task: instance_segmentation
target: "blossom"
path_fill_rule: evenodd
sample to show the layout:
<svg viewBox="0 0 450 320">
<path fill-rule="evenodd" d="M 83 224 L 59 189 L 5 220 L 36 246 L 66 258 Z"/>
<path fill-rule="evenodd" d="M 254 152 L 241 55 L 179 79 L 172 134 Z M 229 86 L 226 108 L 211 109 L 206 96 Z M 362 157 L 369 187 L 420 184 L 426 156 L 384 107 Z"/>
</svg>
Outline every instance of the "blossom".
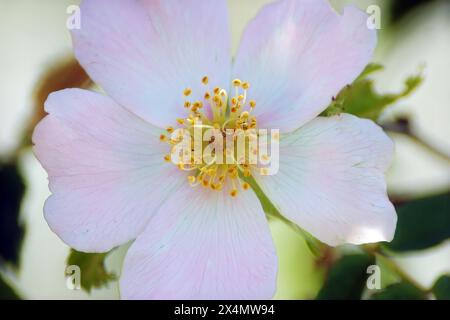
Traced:
<svg viewBox="0 0 450 320">
<path fill-rule="evenodd" d="M 376 32 L 366 27 L 367 15 L 352 6 L 339 15 L 323 0 L 279 0 L 267 6 L 249 23 L 234 61 L 231 57 L 229 28 L 226 4 L 224 0 L 85 0 L 81 5 L 82 29 L 72 31 L 75 55 L 94 81 L 102 87 L 106 94 L 77 89 L 67 89 L 51 94 L 44 105 L 48 114 L 36 127 L 33 137 L 35 154 L 48 173 L 51 195 L 45 204 L 44 213 L 50 228 L 66 243 L 77 250 L 87 252 L 104 252 L 133 240 L 125 259 L 120 284 L 122 298 L 245 299 L 272 298 L 276 286 L 277 258 L 263 208 L 255 194 L 241 179 L 240 173 L 252 176 L 283 215 L 322 241 L 333 246 L 345 243 L 361 244 L 392 239 L 396 222 L 395 210 L 387 198 L 384 174 L 390 163 L 393 151 L 393 143 L 375 123 L 346 114 L 329 117 L 318 117 L 341 88 L 353 81 L 369 61 L 376 44 Z M 231 165 L 208 168 L 201 164 L 194 167 L 196 174 L 170 162 L 173 126 L 189 130 L 199 119 L 209 126 L 240 128 L 255 127 L 280 130 L 280 161 L 278 174 L 263 176 L 250 166 Z"/>
</svg>

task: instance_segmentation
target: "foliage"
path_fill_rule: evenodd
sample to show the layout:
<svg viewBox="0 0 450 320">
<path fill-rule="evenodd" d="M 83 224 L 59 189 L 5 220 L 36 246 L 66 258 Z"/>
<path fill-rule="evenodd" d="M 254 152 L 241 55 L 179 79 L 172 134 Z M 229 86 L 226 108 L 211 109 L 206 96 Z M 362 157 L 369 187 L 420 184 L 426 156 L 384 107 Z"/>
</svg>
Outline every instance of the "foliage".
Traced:
<svg viewBox="0 0 450 320">
<path fill-rule="evenodd" d="M 359 254 L 351 254 L 342 256 L 331 268 L 327 279 L 319 293 L 316 299 L 323 300 L 329 300 L 333 299 L 337 300 L 348 299 L 360 299 L 366 284 L 367 275 L 367 268 L 375 263 L 374 257 L 365 253 L 361 253 Z"/>
<path fill-rule="evenodd" d="M 386 248 L 395 251 L 405 251 L 425 249 L 436 245 L 450 238 L 450 194 L 443 194 L 411 201 L 401 206 L 397 209 L 398 217 L 398 221 L 395 236 L 392 242 L 385 244 Z"/>
<path fill-rule="evenodd" d="M 24 232 L 24 228 L 19 222 L 19 213 L 22 201 L 25 191 L 25 185 L 16 164 L 0 164 L 0 262 L 9 262 L 16 266 L 19 262 L 19 251 Z"/>
<path fill-rule="evenodd" d="M 381 291 L 376 293 L 371 296 L 371 299 L 376 300 L 422 300 L 426 298 L 426 294 L 413 285 L 407 282 L 401 282 L 399 283 L 393 284 L 387 287 Z"/>
<path fill-rule="evenodd" d="M 0 300 L 19 300 L 20 298 L 16 292 L 5 282 L 1 275 L 0 276 Z"/>
<path fill-rule="evenodd" d="M 116 275 L 107 271 L 105 267 L 105 259 L 108 253 L 86 253 L 77 251 L 72 249 L 68 258 L 67 263 L 69 265 L 76 265 L 80 267 L 81 273 L 81 287 L 88 292 L 90 292 L 92 288 L 99 288 L 107 285 L 109 281 L 116 280 Z"/>
<path fill-rule="evenodd" d="M 450 300 L 450 275 L 443 275 L 436 281 L 432 289 L 432 291 L 437 300 Z"/>
<path fill-rule="evenodd" d="M 345 112 L 364 118 L 368 118 L 376 121 L 380 115 L 388 106 L 409 95 L 422 83 L 423 77 L 419 74 L 408 77 L 405 81 L 405 86 L 404 90 L 398 93 L 381 94 L 377 92 L 374 87 L 374 81 L 367 76 L 383 69 L 382 65 L 374 64 L 369 64 L 357 79 L 352 84 L 345 87 L 341 91 L 326 110 L 321 115 L 328 116 Z"/>
</svg>

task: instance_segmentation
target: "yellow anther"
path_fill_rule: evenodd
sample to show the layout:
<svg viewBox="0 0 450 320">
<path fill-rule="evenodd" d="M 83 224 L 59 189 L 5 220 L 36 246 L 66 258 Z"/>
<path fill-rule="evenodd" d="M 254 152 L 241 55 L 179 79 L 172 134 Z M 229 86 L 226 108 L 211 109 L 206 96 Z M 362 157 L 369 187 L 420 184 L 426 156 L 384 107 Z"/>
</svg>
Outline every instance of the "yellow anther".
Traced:
<svg viewBox="0 0 450 320">
<path fill-rule="evenodd" d="M 248 119 L 249 115 L 250 114 L 246 111 L 244 111 L 240 116 L 241 119 Z"/>
<path fill-rule="evenodd" d="M 167 134 L 160 136 L 160 140 L 168 142 L 171 147 L 171 154 L 164 156 L 164 161 L 173 161 L 180 152 L 174 146 L 184 138 L 184 133 L 176 138 L 172 138 L 174 131 L 183 130 L 187 133 L 192 134 L 196 127 L 207 128 L 214 128 L 220 130 L 224 136 L 231 135 L 224 129 L 235 129 L 232 138 L 234 143 L 239 136 L 235 132 L 240 132 L 246 137 L 257 138 L 249 128 L 256 128 L 256 118 L 250 113 L 256 105 L 255 100 L 246 100 L 250 84 L 239 79 L 232 80 L 232 84 L 235 88 L 235 93 L 231 97 L 224 89 L 217 87 L 209 89 L 210 79 L 205 75 L 201 80 L 206 89 L 202 98 L 196 101 L 192 98 L 184 98 L 184 106 L 188 111 L 188 115 L 184 118 L 177 118 L 178 126 L 166 127 Z M 249 151 L 244 155 L 235 155 L 236 149 L 232 148 L 224 150 L 222 155 L 232 160 L 232 164 L 205 163 L 202 157 L 183 150 L 184 155 L 189 159 L 189 164 L 184 161 L 176 164 L 179 169 L 185 171 L 190 171 L 194 170 L 200 174 L 187 176 L 188 183 L 193 186 L 200 184 L 213 190 L 222 190 L 226 183 L 231 183 L 228 192 L 232 197 L 236 197 L 239 190 L 247 190 L 251 188 L 249 183 L 240 180 L 240 173 L 249 178 L 258 169 L 264 176 L 269 173 L 269 169 L 261 169 L 249 164 L 251 153 L 256 154 L 258 149 L 249 147 Z M 206 103 L 212 106 L 211 114 L 203 112 L 202 108 Z M 183 93 L 185 97 L 192 96 L 193 90 L 187 87 Z M 231 116 L 226 110 L 229 102 L 230 103 Z M 189 147 L 193 153 L 195 146 L 191 143 Z M 202 144 L 199 148 L 205 148 Z"/>
<path fill-rule="evenodd" d="M 268 175 L 269 174 L 269 170 L 266 168 L 260 168 L 260 174 L 263 175 Z"/>
<path fill-rule="evenodd" d="M 213 99 L 214 103 L 217 105 L 219 105 L 221 101 L 220 96 L 216 94 Z"/>
<path fill-rule="evenodd" d="M 203 103 L 201 101 L 197 101 L 193 104 L 193 108 L 199 109 L 203 107 Z"/>
<path fill-rule="evenodd" d="M 167 141 L 167 137 L 163 134 L 161 134 L 160 137 L 160 141 Z"/>
<path fill-rule="evenodd" d="M 192 185 L 193 184 L 196 182 L 196 177 L 194 176 L 188 176 L 187 178 L 189 183 Z"/>
</svg>

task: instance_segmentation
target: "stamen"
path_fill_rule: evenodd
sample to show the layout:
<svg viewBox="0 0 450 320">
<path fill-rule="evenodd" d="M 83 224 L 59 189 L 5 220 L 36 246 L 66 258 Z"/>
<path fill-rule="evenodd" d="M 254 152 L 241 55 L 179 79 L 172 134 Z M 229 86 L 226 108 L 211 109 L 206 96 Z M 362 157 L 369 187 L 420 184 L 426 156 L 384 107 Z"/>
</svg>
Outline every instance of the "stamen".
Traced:
<svg viewBox="0 0 450 320">
<path fill-rule="evenodd" d="M 250 114 L 256 105 L 255 99 L 247 102 L 247 91 L 250 87 L 250 83 L 235 79 L 231 82 L 235 91 L 233 96 L 229 96 L 226 90 L 217 86 L 211 90 L 209 86 L 210 80 L 208 76 L 204 76 L 201 80 L 206 89 L 202 100 L 193 101 L 185 100 L 183 104 L 189 114 L 184 118 L 177 118 L 178 129 L 171 126 L 166 128 L 167 133 L 172 134 L 176 129 L 181 131 L 177 137 L 168 138 L 165 134 L 160 135 L 160 140 L 172 145 L 170 154 L 163 157 L 166 162 L 171 161 L 177 152 L 176 145 L 183 140 L 185 132 L 194 137 L 194 130 L 202 130 L 213 129 L 220 130 L 224 138 L 228 138 L 230 133 L 227 129 L 234 129 L 232 136 L 233 144 L 238 140 L 238 131 L 250 140 L 257 139 L 257 135 L 248 130 L 257 128 L 257 119 Z M 268 169 L 258 168 L 254 164 L 249 164 L 250 154 L 257 154 L 258 150 L 255 146 L 249 147 L 249 152 L 237 159 L 235 154 L 236 149 L 224 147 L 223 156 L 232 163 L 219 164 L 213 159 L 208 163 L 199 155 L 195 153 L 196 146 L 191 142 L 191 153 L 184 151 L 183 155 L 189 159 L 189 163 L 176 163 L 179 169 L 185 171 L 194 171 L 198 173 L 187 177 L 188 182 L 191 186 L 202 185 L 216 191 L 222 190 L 225 184 L 229 184 L 231 197 L 237 197 L 239 189 L 247 190 L 251 187 L 247 182 L 241 181 L 240 172 L 246 177 L 251 176 L 252 171 L 264 174 L 268 174 Z M 186 88 L 183 92 L 184 97 L 192 96 L 192 88 Z M 212 117 L 203 112 L 204 106 L 209 107 Z M 205 149 L 205 144 L 201 143 L 200 147 Z M 243 109 L 248 105 L 247 110 Z"/>
</svg>

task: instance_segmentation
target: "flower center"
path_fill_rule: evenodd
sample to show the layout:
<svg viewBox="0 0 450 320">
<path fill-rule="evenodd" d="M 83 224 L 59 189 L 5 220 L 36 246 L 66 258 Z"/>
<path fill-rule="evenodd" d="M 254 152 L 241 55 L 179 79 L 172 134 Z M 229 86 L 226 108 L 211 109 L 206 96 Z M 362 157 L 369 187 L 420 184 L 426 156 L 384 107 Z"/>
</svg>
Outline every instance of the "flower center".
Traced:
<svg viewBox="0 0 450 320">
<path fill-rule="evenodd" d="M 230 194 L 234 198 L 240 190 L 248 190 L 250 185 L 241 178 L 248 177 L 256 172 L 264 174 L 264 168 L 257 167 L 258 143 L 257 121 L 252 112 L 256 106 L 256 101 L 248 99 L 247 94 L 250 84 L 237 79 L 232 81 L 232 89 L 234 95 L 230 96 L 225 89 L 217 87 L 209 88 L 209 79 L 206 75 L 201 81 L 205 89 L 202 100 L 191 101 L 192 89 L 186 88 L 183 93 L 185 98 L 184 108 L 188 110 L 188 116 L 177 120 L 177 127 L 167 127 L 166 131 L 172 136 L 161 135 L 160 140 L 167 143 L 171 146 L 171 153 L 165 156 L 163 160 L 174 162 L 180 170 L 193 172 L 188 177 L 188 181 L 193 187 L 198 185 L 218 191 L 222 190 L 225 183 L 231 183 Z"/>
</svg>

